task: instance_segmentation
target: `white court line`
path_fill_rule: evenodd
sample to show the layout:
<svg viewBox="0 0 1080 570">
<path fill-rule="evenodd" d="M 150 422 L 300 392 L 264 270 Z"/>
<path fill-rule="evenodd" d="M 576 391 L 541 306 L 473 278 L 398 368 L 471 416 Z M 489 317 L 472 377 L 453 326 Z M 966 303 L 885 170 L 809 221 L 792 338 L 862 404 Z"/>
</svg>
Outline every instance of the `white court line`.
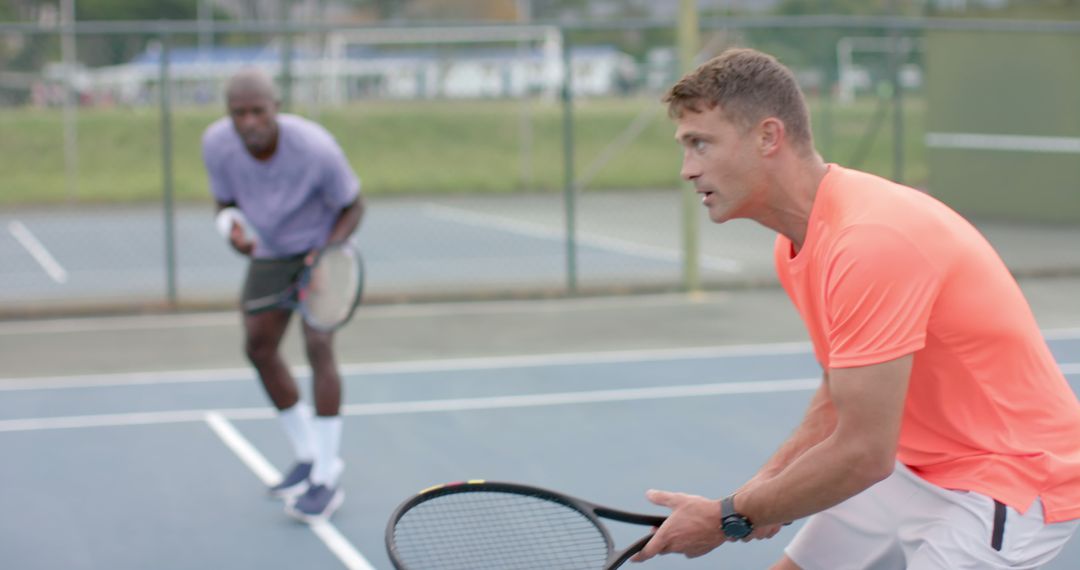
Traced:
<svg viewBox="0 0 1080 570">
<path fill-rule="evenodd" d="M 705 292 L 703 298 L 691 298 L 686 294 L 627 295 L 593 297 L 470 302 L 428 303 L 392 305 L 367 305 L 357 317 L 361 320 L 445 317 L 480 315 L 550 313 L 572 309 L 576 311 L 617 309 L 623 307 L 641 308 L 648 307 L 684 306 L 702 303 L 730 301 L 733 297 L 727 292 Z M 154 315 L 89 317 L 31 320 L 0 321 L 0 336 L 7 335 L 54 334 L 108 331 L 151 330 L 164 330 L 205 327 L 240 327 L 240 318 L 237 312 L 216 312 L 212 313 L 185 313 Z M 1044 334 L 1047 339 L 1054 340 L 1080 339 L 1080 328 L 1045 329 Z"/>
<path fill-rule="evenodd" d="M 1049 340 L 1067 340 L 1080 339 L 1080 328 L 1065 328 L 1061 329 L 1050 329 L 1044 331 L 1044 337 Z"/>
<path fill-rule="evenodd" d="M 44 270 L 55 282 L 62 284 L 67 282 L 68 274 L 44 246 L 30 231 L 27 227 L 18 220 L 14 220 L 9 223 L 8 229 L 18 242 L 25 248 Z"/>
<path fill-rule="evenodd" d="M 346 376 L 373 374 L 397 374 L 542 367 L 597 364 L 651 362 L 741 356 L 777 355 L 806 353 L 810 352 L 810 344 L 801 342 L 748 345 L 737 345 L 668 349 L 566 353 L 409 361 L 399 361 L 347 364 L 340 367 L 341 373 Z M 250 368 L 228 369 L 55 376 L 46 377 L 0 378 L 0 392 L 9 391 L 108 387 L 215 382 L 250 381 L 256 377 Z M 291 369 L 295 376 L 309 376 L 309 367 L 297 366 Z"/>
<path fill-rule="evenodd" d="M 440 372 L 623 363 L 652 362 L 746 356 L 759 356 L 810 353 L 811 344 L 802 342 L 623 351 L 609 351 L 578 353 L 559 353 L 511 356 L 344 364 L 339 369 L 344 376 L 408 374 L 431 372 Z M 0 391 L 48 390 L 221 382 L 251 381 L 256 378 L 250 368 L 126 373 L 0 378 Z M 296 377 L 308 377 L 311 371 L 305 366 L 295 366 L 290 369 Z M 1071 374 L 1073 364 L 1060 364 L 1064 373 Z M 1080 335 L 1057 335 L 1057 340 L 1079 338 Z"/>
<path fill-rule="evenodd" d="M 353 417 L 513 408 L 668 399 L 730 395 L 791 392 L 813 390 L 820 384 L 820 377 L 791 379 L 723 382 L 719 383 L 522 395 L 356 404 L 342 406 L 341 415 Z M 0 420 L 0 432 L 19 432 L 60 429 L 73 429 L 185 423 L 205 421 L 209 410 L 177 410 L 177 411 L 107 414 Z M 276 415 L 272 408 L 239 408 L 214 410 L 221 417 L 236 420 L 258 420 L 273 419 Z M 1064 374 L 1080 374 L 1080 363 L 1067 363 L 1060 366 Z"/>
<path fill-rule="evenodd" d="M 493 409 L 500 409 L 579 404 L 668 399 L 728 395 L 790 392 L 816 389 L 821 378 L 800 378 L 775 380 L 726 382 L 719 383 L 538 394 L 393 402 L 344 405 L 341 410 L 341 416 L 372 416 Z M 208 410 L 184 410 L 154 413 L 148 412 L 0 420 L 0 432 L 12 432 L 99 427 L 117 427 L 137 425 L 185 423 L 205 420 Z M 272 408 L 242 408 L 229 410 L 213 410 L 223 417 L 235 420 L 270 419 L 276 417 Z"/>
<path fill-rule="evenodd" d="M 651 307 L 683 306 L 727 300 L 731 297 L 725 292 L 715 292 L 692 298 L 686 294 L 631 295 L 499 301 L 434 303 L 365 306 L 357 318 L 364 321 L 384 319 L 447 317 L 478 315 L 523 314 L 548 313 L 569 310 L 607 310 L 628 307 L 638 308 Z M 17 335 L 139 330 L 162 330 L 203 327 L 240 327 L 241 321 L 237 312 L 227 312 L 125 316 L 87 317 L 0 322 L 0 335 Z"/>
<path fill-rule="evenodd" d="M 565 232 L 538 224 L 436 204 L 428 203 L 423 208 L 426 215 L 451 222 L 478 227 L 488 227 L 524 236 L 560 240 L 565 239 Z M 682 252 L 578 231 L 576 237 L 579 244 L 633 256 L 670 262 L 682 262 Z M 701 267 L 731 273 L 741 273 L 741 264 L 736 260 L 706 256 L 700 258 Z"/>
<path fill-rule="evenodd" d="M 240 434 L 230 422 L 218 412 L 206 412 L 203 419 L 219 437 L 265 485 L 270 486 L 280 481 L 281 475 L 249 441 Z M 374 570 L 374 568 L 346 538 L 328 521 L 321 521 L 310 525 L 311 530 L 338 558 L 348 570 Z"/>
<path fill-rule="evenodd" d="M 212 429 L 215 433 L 241 460 L 260 480 L 263 484 L 269 487 L 278 483 L 282 477 L 280 473 L 247 439 L 243 437 L 227 419 L 218 412 L 212 411 L 204 414 L 203 419 Z"/>
<path fill-rule="evenodd" d="M 1039 136 L 996 134 L 970 133 L 952 133 L 930 132 L 925 135 L 925 145 L 932 148 L 943 148 L 981 150 L 1075 154 L 1080 152 L 1080 138 L 1074 137 Z"/>
<path fill-rule="evenodd" d="M 344 564 L 350 570 L 374 570 L 374 568 L 346 538 L 339 532 L 337 528 L 327 521 L 320 521 L 310 524 L 311 529 L 323 542 Z"/>
</svg>

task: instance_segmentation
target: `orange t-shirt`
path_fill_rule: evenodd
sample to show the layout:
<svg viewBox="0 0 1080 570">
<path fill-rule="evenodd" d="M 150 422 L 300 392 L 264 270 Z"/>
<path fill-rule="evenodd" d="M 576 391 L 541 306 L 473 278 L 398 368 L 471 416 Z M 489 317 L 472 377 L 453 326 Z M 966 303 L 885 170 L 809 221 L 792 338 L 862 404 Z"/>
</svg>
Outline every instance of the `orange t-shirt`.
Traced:
<svg viewBox="0 0 1080 570">
<path fill-rule="evenodd" d="M 803 248 L 794 255 L 791 241 L 782 235 L 776 240 L 775 261 L 780 281 L 807 325 L 817 359 L 825 369 L 872 365 L 915 353 L 899 442 L 898 459 L 923 478 L 941 487 L 982 492 L 1024 513 L 1037 497 L 1042 499 L 1047 523 L 1080 518 L 1080 404 L 1050 353 L 1021 290 L 993 248 L 973 226 L 942 203 L 919 191 L 867 174 L 830 164 L 815 199 Z"/>
</svg>

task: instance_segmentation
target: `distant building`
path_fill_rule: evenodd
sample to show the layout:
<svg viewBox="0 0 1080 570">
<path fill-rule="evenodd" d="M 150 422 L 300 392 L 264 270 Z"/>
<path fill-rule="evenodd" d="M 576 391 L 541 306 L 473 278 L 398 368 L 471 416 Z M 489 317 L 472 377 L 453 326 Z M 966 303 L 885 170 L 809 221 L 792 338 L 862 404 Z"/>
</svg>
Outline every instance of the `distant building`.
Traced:
<svg viewBox="0 0 1080 570">
<path fill-rule="evenodd" d="M 168 62 L 173 102 L 191 104 L 219 102 L 225 80 L 242 67 L 259 66 L 282 81 L 287 70 L 292 82 L 292 97 L 295 102 L 314 101 L 340 103 L 361 99 L 505 98 L 532 95 L 556 97 L 562 86 L 562 53 L 544 46 L 401 48 L 350 45 L 323 58 L 309 50 L 294 48 L 288 55 L 276 43 L 264 46 L 196 48 L 170 48 Z M 161 46 L 152 43 L 147 50 L 126 64 L 84 70 L 81 83 L 93 99 L 135 105 L 156 102 L 162 62 Z M 635 86 L 637 69 L 633 58 L 609 45 L 572 47 L 572 90 L 575 96 L 594 96 L 624 93 Z"/>
</svg>

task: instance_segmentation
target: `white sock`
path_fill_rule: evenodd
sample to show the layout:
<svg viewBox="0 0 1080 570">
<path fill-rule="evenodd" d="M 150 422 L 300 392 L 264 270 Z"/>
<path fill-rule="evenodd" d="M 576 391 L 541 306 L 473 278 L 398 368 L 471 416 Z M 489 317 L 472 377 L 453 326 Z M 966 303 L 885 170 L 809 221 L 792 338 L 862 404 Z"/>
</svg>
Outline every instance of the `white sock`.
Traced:
<svg viewBox="0 0 1080 570">
<path fill-rule="evenodd" d="M 312 462 L 315 458 L 315 438 L 312 428 L 312 413 L 311 408 L 299 400 L 294 406 L 284 410 L 280 410 L 278 414 L 279 419 L 288 439 L 293 447 L 297 460 L 301 462 Z"/>
<path fill-rule="evenodd" d="M 342 426 L 341 416 L 318 416 L 312 419 L 312 425 L 315 438 L 315 461 L 310 478 L 313 484 L 317 485 L 336 486 L 337 480 L 344 468 L 344 464 L 339 455 Z"/>
</svg>

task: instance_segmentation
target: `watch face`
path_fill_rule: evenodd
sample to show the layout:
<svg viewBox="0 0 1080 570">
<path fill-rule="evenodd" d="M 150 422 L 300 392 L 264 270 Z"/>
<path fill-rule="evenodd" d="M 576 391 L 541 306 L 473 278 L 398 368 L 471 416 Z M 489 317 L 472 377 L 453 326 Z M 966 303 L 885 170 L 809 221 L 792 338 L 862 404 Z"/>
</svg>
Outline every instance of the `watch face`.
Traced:
<svg viewBox="0 0 1080 570">
<path fill-rule="evenodd" d="M 751 531 L 751 527 L 748 522 L 740 517 L 730 517 L 729 519 L 725 520 L 722 526 L 722 529 L 724 533 L 728 538 L 739 539 L 749 535 Z"/>
</svg>

